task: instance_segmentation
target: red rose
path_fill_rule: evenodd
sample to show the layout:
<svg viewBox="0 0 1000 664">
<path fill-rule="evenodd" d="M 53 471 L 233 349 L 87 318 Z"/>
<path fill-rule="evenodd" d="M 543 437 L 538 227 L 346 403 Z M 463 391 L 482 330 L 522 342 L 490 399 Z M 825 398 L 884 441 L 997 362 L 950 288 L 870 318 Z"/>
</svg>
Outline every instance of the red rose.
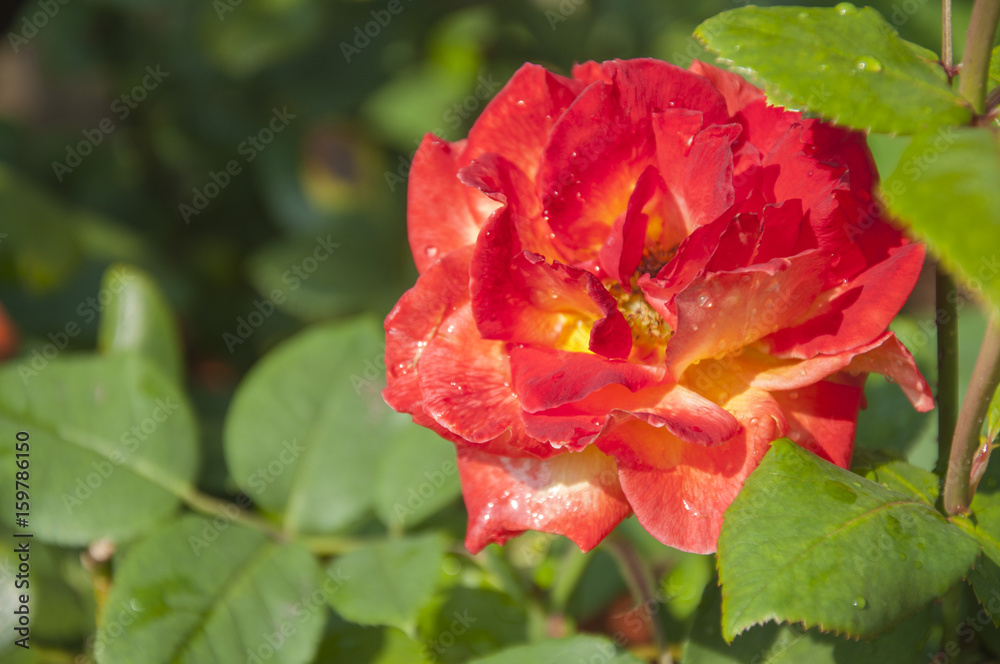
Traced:
<svg viewBox="0 0 1000 664">
<path fill-rule="evenodd" d="M 700 553 L 714 551 L 724 512 L 774 439 L 785 436 L 839 466 L 848 467 L 866 373 L 879 372 L 899 383 L 918 411 L 933 408 L 931 393 L 907 351 L 886 327 L 913 290 L 925 253 L 882 219 L 872 195 L 876 174 L 863 136 L 767 104 L 762 92 L 740 78 L 696 61 L 689 71 L 647 59 L 578 65 L 569 79 L 530 64 L 522 67 L 483 112 L 466 139 L 451 144 L 428 134 L 413 160 L 408 201 L 409 240 L 420 277 L 386 319 L 387 403 L 455 443 L 469 521 L 466 545 L 472 552 L 528 530 L 562 533 L 588 551 L 632 511 L 651 534 L 669 546 Z"/>
</svg>

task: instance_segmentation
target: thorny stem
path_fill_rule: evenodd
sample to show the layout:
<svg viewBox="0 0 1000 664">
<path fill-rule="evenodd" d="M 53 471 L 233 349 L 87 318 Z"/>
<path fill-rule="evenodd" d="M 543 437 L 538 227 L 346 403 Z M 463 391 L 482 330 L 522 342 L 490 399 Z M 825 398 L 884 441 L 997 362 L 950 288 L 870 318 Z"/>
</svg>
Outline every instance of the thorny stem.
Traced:
<svg viewBox="0 0 1000 664">
<path fill-rule="evenodd" d="M 936 269 L 936 307 L 938 378 L 938 436 L 939 450 L 936 471 L 943 476 L 949 462 L 952 442 L 958 415 L 959 405 L 958 346 L 958 323 L 956 299 L 952 296 L 956 288 L 955 281 L 939 262 Z"/>
<path fill-rule="evenodd" d="M 642 603 L 642 607 L 655 607 L 658 602 L 654 588 L 654 581 L 651 571 L 629 542 L 623 537 L 614 535 L 606 539 L 605 543 L 618 562 L 620 569 L 635 599 Z M 672 664 L 673 662 L 662 626 L 657 613 L 649 616 L 660 657 L 658 664 Z"/>
<path fill-rule="evenodd" d="M 942 63 L 947 74 L 950 83 L 953 75 L 953 50 L 952 27 L 952 15 L 951 0 L 942 0 Z"/>
<path fill-rule="evenodd" d="M 984 114 L 986 107 L 986 92 L 988 73 L 993 40 L 1000 17 L 1000 0 L 976 0 L 973 8 L 967 35 L 961 75 L 960 92 L 972 105 L 977 114 Z"/>
<path fill-rule="evenodd" d="M 973 459 L 980 445 L 980 436 L 983 422 L 987 414 L 991 398 L 1000 382 L 1000 316 L 995 309 L 990 317 L 985 336 L 958 419 L 945 481 L 943 498 L 945 510 L 951 515 L 966 513 L 972 498 L 970 487 L 970 477 Z"/>
<path fill-rule="evenodd" d="M 943 505 L 948 514 L 966 513 L 971 500 L 970 477 L 973 458 L 979 447 L 979 438 L 983 420 L 989 407 L 989 401 L 1000 377 L 1000 322 L 995 311 L 991 316 L 969 388 L 959 414 L 951 446 L 943 493 Z M 975 0 L 968 30 L 961 74 L 960 92 L 972 105 L 977 114 L 982 115 L 986 109 L 987 78 L 994 37 L 1000 17 L 1000 0 Z"/>
</svg>

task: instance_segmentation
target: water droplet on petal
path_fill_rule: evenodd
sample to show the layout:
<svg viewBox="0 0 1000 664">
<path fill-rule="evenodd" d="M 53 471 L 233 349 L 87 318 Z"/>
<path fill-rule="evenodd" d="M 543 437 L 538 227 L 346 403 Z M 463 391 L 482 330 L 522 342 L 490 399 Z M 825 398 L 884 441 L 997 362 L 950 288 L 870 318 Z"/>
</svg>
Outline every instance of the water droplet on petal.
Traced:
<svg viewBox="0 0 1000 664">
<path fill-rule="evenodd" d="M 867 606 L 867 600 L 861 596 L 857 596 L 853 603 L 854 608 L 856 608 L 860 610 L 864 610 Z"/>
<path fill-rule="evenodd" d="M 838 14 L 842 16 L 849 15 L 853 15 L 858 13 L 858 8 L 852 4 L 848 2 L 843 2 L 836 5 L 835 8 Z"/>
<path fill-rule="evenodd" d="M 697 299 L 697 304 L 700 306 L 710 306 L 710 299 L 708 294 L 702 293 Z"/>
</svg>

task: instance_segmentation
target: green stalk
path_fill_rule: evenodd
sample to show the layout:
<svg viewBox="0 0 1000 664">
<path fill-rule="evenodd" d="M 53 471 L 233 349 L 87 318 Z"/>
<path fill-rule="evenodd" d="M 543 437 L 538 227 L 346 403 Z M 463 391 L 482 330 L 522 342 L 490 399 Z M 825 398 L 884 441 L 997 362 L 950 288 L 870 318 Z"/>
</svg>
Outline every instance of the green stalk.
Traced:
<svg viewBox="0 0 1000 664">
<path fill-rule="evenodd" d="M 980 435 L 993 393 L 1000 382 L 1000 317 L 995 310 L 990 317 L 985 336 L 959 417 L 952 446 L 943 497 L 945 510 L 952 515 L 966 513 L 971 502 L 970 476 L 973 459 L 980 445 Z"/>
<path fill-rule="evenodd" d="M 937 396 L 938 418 L 938 436 L 939 450 L 936 471 L 939 475 L 944 475 L 949 461 L 959 408 L 958 339 L 958 322 L 955 293 L 956 287 L 954 280 L 939 263 L 936 270 L 937 353 L 938 367 L 938 392 Z"/>
<path fill-rule="evenodd" d="M 1000 323 L 995 312 L 991 317 L 968 391 L 959 413 L 951 446 L 943 493 L 944 508 L 950 514 L 966 513 L 971 500 L 970 477 L 972 462 L 978 449 L 982 422 L 986 415 L 991 397 L 1000 377 Z M 960 92 L 980 115 L 986 111 L 987 80 L 993 42 L 1000 16 L 1000 0 L 975 0 L 968 30 L 961 74 Z M 941 293 L 939 280 L 939 298 Z"/>
<path fill-rule="evenodd" d="M 952 17 L 951 4 L 951 0 L 942 0 L 942 63 L 948 76 L 949 82 L 951 82 L 954 68 L 953 61 Z"/>
<path fill-rule="evenodd" d="M 978 115 L 985 112 L 988 74 L 993 41 L 1000 15 L 1000 0 L 976 0 L 973 9 L 969 25 L 961 74 L 960 92 L 970 103 Z"/>
<path fill-rule="evenodd" d="M 652 611 L 651 622 L 659 655 L 658 664 L 673 664 L 666 637 L 660 621 L 659 614 L 659 602 L 652 573 L 648 566 L 629 541 L 623 536 L 611 535 L 603 542 L 618 562 L 620 570 L 635 600 L 642 606 Z"/>
<path fill-rule="evenodd" d="M 245 510 L 235 504 L 200 492 L 193 487 L 187 487 L 180 495 L 181 499 L 193 510 L 207 516 L 223 518 L 260 531 L 279 541 L 287 541 L 287 536 L 279 529 L 252 511 Z"/>
</svg>

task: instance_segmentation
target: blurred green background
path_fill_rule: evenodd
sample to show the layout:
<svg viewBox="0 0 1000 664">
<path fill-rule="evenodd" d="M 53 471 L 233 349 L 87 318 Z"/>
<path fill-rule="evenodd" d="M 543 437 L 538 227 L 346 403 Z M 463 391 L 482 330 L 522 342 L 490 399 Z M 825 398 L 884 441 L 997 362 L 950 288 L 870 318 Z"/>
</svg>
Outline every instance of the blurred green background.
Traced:
<svg viewBox="0 0 1000 664">
<path fill-rule="evenodd" d="M 405 205 L 408 163 L 425 131 L 460 139 L 495 92 L 523 62 L 532 61 L 566 74 L 575 61 L 650 56 L 685 66 L 703 50 L 688 36 L 704 18 L 745 3 L 656 1 L 516 0 L 509 2 L 270 0 L 31 0 L 8 19 L 0 60 L 0 300 L 17 326 L 22 359 L 51 343 L 89 352 L 96 345 L 100 303 L 93 300 L 106 267 L 119 261 L 147 270 L 165 291 L 182 327 L 187 384 L 201 424 L 202 454 L 200 489 L 227 496 L 235 490 L 222 459 L 221 426 L 231 397 L 242 375 L 271 348 L 310 323 L 366 313 L 380 320 L 416 278 L 405 237 Z M 925 468 L 934 463 L 934 416 L 913 418 L 896 388 L 874 378 L 868 395 L 882 408 L 862 415 L 862 433 L 883 448 L 896 442 Z M 65 614 L 39 625 L 38 639 L 75 651 L 92 624 L 86 577 L 74 554 L 59 555 L 49 568 L 62 570 L 52 587 L 66 588 Z M 924 0 L 887 0 L 873 3 L 905 38 L 940 50 L 940 4 Z M 573 605 L 582 624 L 625 590 L 609 556 L 596 557 Z M 923 285 L 898 329 L 932 379 L 933 337 L 919 334 L 933 298 Z M 543 586 L 559 565 L 563 542 L 529 536 L 516 545 Z M 679 614 L 688 619 L 709 572 L 703 563 L 678 563 L 668 555 L 663 583 L 695 583 Z M 975 321 L 963 331 L 964 360 L 971 364 L 983 327 Z M 954 3 L 955 29 L 967 26 L 971 2 Z M 955 52 L 960 55 L 963 36 L 958 29 Z M 650 555 L 668 554 L 651 544 Z M 72 322 L 80 332 L 63 335 Z"/>
</svg>

